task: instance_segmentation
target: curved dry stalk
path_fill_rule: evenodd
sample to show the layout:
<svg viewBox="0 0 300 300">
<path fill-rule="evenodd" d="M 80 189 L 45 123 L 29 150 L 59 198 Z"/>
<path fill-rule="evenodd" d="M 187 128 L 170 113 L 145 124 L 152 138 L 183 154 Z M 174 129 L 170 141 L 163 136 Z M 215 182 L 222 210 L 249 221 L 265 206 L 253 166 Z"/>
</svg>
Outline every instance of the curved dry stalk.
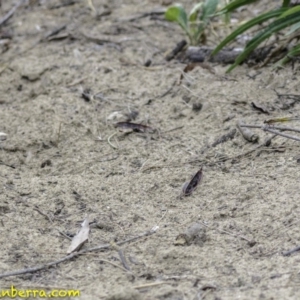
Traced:
<svg viewBox="0 0 300 300">
<path fill-rule="evenodd" d="M 109 136 L 107 140 L 110 146 L 115 149 L 118 149 L 118 147 L 112 144 L 110 140 L 111 140 L 111 138 L 115 136 L 117 133 L 116 131 L 114 134 L 113 132 L 113 134 Z"/>
</svg>

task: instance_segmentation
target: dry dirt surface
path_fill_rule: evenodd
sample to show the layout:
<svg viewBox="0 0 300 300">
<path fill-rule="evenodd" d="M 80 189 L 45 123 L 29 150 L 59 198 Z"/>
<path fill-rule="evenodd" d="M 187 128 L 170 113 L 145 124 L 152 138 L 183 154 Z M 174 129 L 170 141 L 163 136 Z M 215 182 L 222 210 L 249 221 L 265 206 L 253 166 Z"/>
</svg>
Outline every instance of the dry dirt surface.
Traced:
<svg viewBox="0 0 300 300">
<path fill-rule="evenodd" d="M 299 70 L 297 64 L 276 72 L 269 67 L 255 69 L 242 65 L 229 74 L 225 74 L 227 66 L 211 64 L 209 69 L 198 67 L 184 75 L 179 85 L 179 79 L 185 65 L 177 60 L 167 62 L 164 57 L 184 36 L 178 26 L 165 21 L 161 12 L 165 7 L 163 1 L 137 0 L 118 1 L 94 0 L 97 17 L 88 1 L 59 1 L 50 0 L 24 2 L 0 29 L 0 131 L 8 135 L 0 143 L 0 257 L 0 286 L 4 289 L 13 285 L 19 289 L 78 289 L 81 293 L 80 299 L 196 299 L 300 299 L 299 252 L 284 256 L 284 252 L 300 245 L 299 169 L 300 157 L 298 141 L 276 136 L 266 146 L 265 139 L 272 137 L 271 133 L 259 129 L 250 129 L 260 138 L 256 144 L 245 140 L 237 128 L 237 121 L 262 126 L 265 120 L 280 116 L 299 115 Z M 71 241 L 87 216 L 90 224 L 89 240 L 81 248 L 81 254 L 66 257 Z M 184 183 L 197 173 L 202 166 L 203 177 L 198 187 L 188 196 L 179 197 Z M 129 121 L 146 126 L 132 131 L 114 127 L 116 123 Z M 3 17 L 17 1 L 2 1 L 0 12 Z M 208 37 L 208 43 L 215 45 L 221 38 L 216 34 Z M 265 108 L 269 114 L 253 107 L 252 103 Z M 193 1 L 185 1 L 188 8 Z M 25 272 L 8 274 L 20 270 Z"/>
</svg>

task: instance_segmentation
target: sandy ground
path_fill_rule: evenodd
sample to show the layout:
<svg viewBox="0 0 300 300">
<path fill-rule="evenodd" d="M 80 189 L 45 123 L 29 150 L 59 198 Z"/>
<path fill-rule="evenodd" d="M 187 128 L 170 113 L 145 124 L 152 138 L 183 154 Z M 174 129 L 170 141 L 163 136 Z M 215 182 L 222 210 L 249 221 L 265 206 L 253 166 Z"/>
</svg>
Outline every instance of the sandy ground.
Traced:
<svg viewBox="0 0 300 300">
<path fill-rule="evenodd" d="M 83 220 L 88 216 L 91 224 L 90 238 L 82 250 L 105 244 L 112 245 L 102 251 L 87 253 L 40 271 L 2 278 L 0 284 L 3 289 L 12 284 L 18 288 L 79 289 L 83 299 L 300 299 L 299 253 L 284 257 L 281 253 L 300 244 L 298 192 L 299 188 L 299 142 L 276 136 L 269 147 L 263 146 L 264 140 L 272 135 L 259 129 L 253 131 L 259 136 L 258 144 L 248 143 L 237 130 L 233 138 L 216 146 L 211 146 L 217 139 L 235 129 L 237 121 L 260 125 L 268 118 L 299 114 L 299 103 L 279 94 L 299 94 L 299 71 L 290 66 L 276 73 L 269 67 L 256 70 L 243 65 L 225 76 L 226 66 L 214 65 L 215 74 L 199 67 L 184 75 L 182 82 L 178 84 L 184 65 L 175 60 L 167 63 L 164 58 L 165 53 L 184 37 L 176 25 L 165 22 L 162 15 L 131 18 L 142 13 L 164 8 L 159 1 L 113 1 L 93 0 L 100 15 L 96 19 L 86 1 L 64 6 L 68 1 L 49 0 L 21 7 L 1 30 L 12 35 L 8 48 L 0 47 L 0 131 L 7 134 L 7 140 L 0 144 L 0 210 L 1 274 L 42 265 L 65 257 L 72 237 L 77 233 Z M 191 196 L 179 198 L 183 183 L 191 178 L 203 166 L 203 180 Z M 112 124 L 129 120 L 155 128 L 155 132 L 120 132 Z M 186 243 L 184 233 L 193 225 L 195 236 Z M 266 115 L 252 108 L 251 102 L 265 107 L 270 114 Z M 12 7 L 11 1 L 2 2 L 1 16 Z M 87 100 L 82 98 L 83 89 L 95 96 Z M 66 25 L 58 34 L 49 37 L 49 33 Z M 134 237 L 138 239 L 118 246 L 117 243 Z M 124 256 L 128 265 L 121 264 L 120 251 Z M 217 44 L 217 37 L 211 36 L 208 42 Z M 148 68 L 143 65 L 149 59 L 153 62 Z M 97 38 L 98 44 L 83 35 Z M 156 232 L 146 236 L 155 227 Z"/>
</svg>

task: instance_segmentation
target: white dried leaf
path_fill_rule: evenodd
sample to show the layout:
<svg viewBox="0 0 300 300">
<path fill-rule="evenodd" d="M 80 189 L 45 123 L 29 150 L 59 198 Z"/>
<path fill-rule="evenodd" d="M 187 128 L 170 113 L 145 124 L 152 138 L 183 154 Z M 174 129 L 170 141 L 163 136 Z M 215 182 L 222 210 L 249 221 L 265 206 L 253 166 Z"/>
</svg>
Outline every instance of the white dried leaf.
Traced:
<svg viewBox="0 0 300 300">
<path fill-rule="evenodd" d="M 72 240 L 70 247 L 68 249 L 67 253 L 69 254 L 75 251 L 78 251 L 88 239 L 90 229 L 89 225 L 89 221 L 87 217 L 82 224 L 81 226 L 82 226 L 80 230 L 74 237 Z"/>
<path fill-rule="evenodd" d="M 120 111 L 116 111 L 112 113 L 107 117 L 108 122 L 109 121 L 116 120 L 120 120 L 124 118 L 124 116 Z"/>
</svg>

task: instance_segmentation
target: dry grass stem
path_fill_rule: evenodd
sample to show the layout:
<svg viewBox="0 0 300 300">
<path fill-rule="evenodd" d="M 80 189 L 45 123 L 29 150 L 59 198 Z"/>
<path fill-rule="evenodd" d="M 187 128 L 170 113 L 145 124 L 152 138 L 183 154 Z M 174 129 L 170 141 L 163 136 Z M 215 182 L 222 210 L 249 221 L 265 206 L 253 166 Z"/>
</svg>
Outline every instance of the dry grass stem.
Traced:
<svg viewBox="0 0 300 300">
<path fill-rule="evenodd" d="M 60 259 L 46 264 L 31 268 L 27 268 L 5 273 L 0 274 L 0 278 L 15 276 L 24 274 L 28 273 L 32 273 L 54 266 L 83 254 L 90 252 L 105 250 L 107 250 L 111 248 L 111 244 L 106 244 L 95 247 L 86 249 L 76 252 L 75 252 Z M 118 246 L 123 245 L 130 242 L 135 241 L 142 238 L 153 235 L 157 230 L 157 227 L 154 227 L 154 228 L 140 235 L 130 238 L 127 239 L 120 242 L 116 243 Z"/>
</svg>

